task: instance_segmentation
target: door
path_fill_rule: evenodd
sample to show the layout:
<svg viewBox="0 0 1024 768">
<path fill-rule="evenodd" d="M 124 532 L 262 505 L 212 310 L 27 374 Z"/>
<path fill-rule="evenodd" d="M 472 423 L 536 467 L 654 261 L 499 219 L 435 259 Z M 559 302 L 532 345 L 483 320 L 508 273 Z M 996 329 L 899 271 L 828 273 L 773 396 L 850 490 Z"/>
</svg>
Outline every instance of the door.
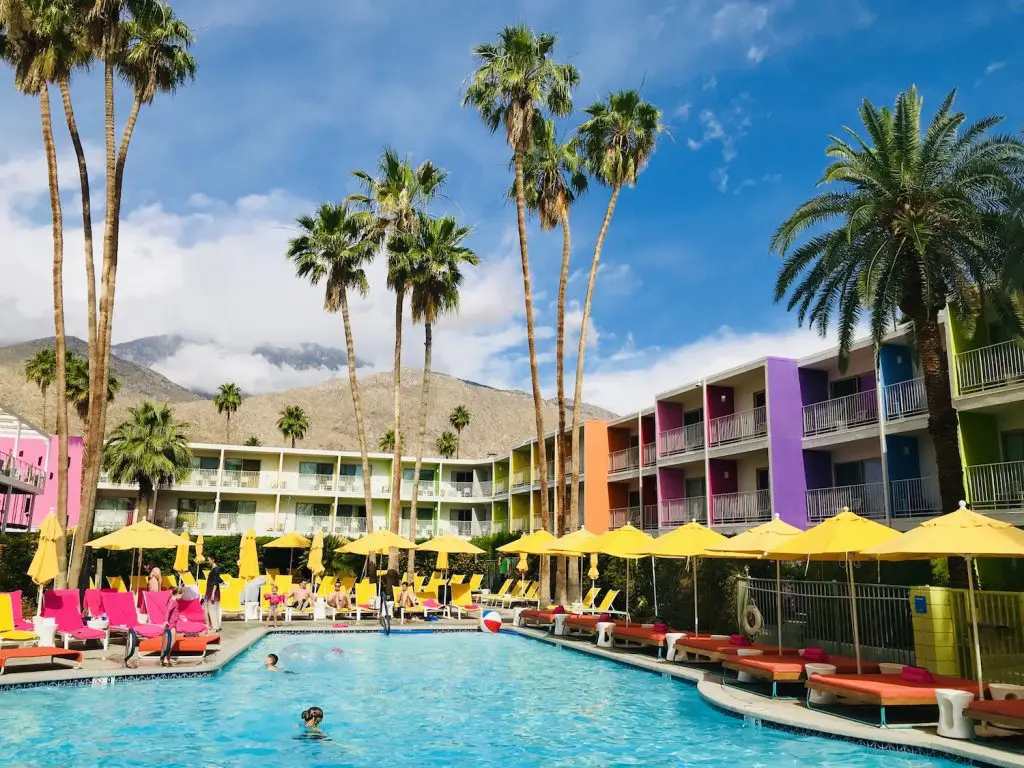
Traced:
<svg viewBox="0 0 1024 768">
<path fill-rule="evenodd" d="M 754 411 L 754 435 L 759 436 L 767 433 L 766 400 L 766 395 L 765 391 L 754 392 L 752 400 Z"/>
<path fill-rule="evenodd" d="M 770 474 L 768 468 L 758 468 L 755 472 L 755 476 L 756 490 L 758 491 L 756 503 L 759 520 L 770 517 L 771 510 L 770 483 Z"/>
<path fill-rule="evenodd" d="M 830 398 L 834 399 L 851 395 L 856 394 L 860 391 L 860 380 L 857 376 L 835 381 L 830 383 Z"/>
</svg>

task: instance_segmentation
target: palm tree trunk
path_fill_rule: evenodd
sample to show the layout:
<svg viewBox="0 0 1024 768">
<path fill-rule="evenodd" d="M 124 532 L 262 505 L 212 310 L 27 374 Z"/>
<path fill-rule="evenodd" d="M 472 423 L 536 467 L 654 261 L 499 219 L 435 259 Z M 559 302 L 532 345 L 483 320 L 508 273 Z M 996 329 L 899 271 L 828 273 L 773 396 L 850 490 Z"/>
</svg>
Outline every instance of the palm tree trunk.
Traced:
<svg viewBox="0 0 1024 768">
<path fill-rule="evenodd" d="M 401 405 L 401 370 L 402 322 L 404 298 L 404 291 L 398 290 L 396 294 L 394 363 L 393 379 L 394 399 L 394 443 L 392 473 L 392 483 L 389 512 L 390 531 L 398 534 L 400 511 L 400 497 L 402 473 L 401 462 L 401 431 L 400 427 Z M 388 569 L 397 571 L 399 563 L 399 554 L 397 549 L 392 548 L 389 553 Z M 414 522 L 410 517 L 410 536 L 414 535 Z"/>
<path fill-rule="evenodd" d="M 44 431 L 49 429 L 47 417 L 47 388 L 43 387 L 42 390 L 42 422 Z"/>
<path fill-rule="evenodd" d="M 595 246 L 586 292 L 579 338 L 573 404 L 572 428 L 570 492 L 570 520 L 574 530 L 579 526 L 580 515 L 579 510 L 579 434 L 581 418 L 581 405 L 587 328 L 589 320 L 594 289 L 604 240 L 612 218 L 621 187 L 615 186 L 612 190 L 608 206 Z"/>
<path fill-rule="evenodd" d="M 950 512 L 958 508 L 958 502 L 966 499 L 959 441 L 957 412 L 953 407 L 947 359 L 942 346 L 942 332 L 937 319 L 925 310 L 920 317 L 913 317 L 915 339 L 923 376 L 928 408 L 928 431 L 932 438 L 935 452 L 941 502 L 944 511 Z M 960 558 L 948 558 L 950 585 L 959 588 L 967 588 L 966 563 Z"/>
<path fill-rule="evenodd" d="M 291 448 L 295 449 L 296 445 L 296 440 L 295 436 L 291 436 Z"/>
<path fill-rule="evenodd" d="M 431 322 L 425 322 L 424 365 L 421 392 L 418 432 L 418 439 L 411 497 L 411 510 L 410 514 L 411 524 L 415 524 L 417 512 L 418 486 L 427 428 L 427 412 L 429 401 L 429 394 L 432 360 L 432 326 Z M 415 550 L 410 550 L 408 558 L 408 572 L 410 583 L 415 583 Z"/>
<path fill-rule="evenodd" d="M 556 437 L 555 500 L 556 535 L 561 536 L 566 533 L 567 513 L 569 506 L 566 491 L 564 464 L 566 453 L 566 408 L 564 383 L 565 302 L 570 262 L 571 234 L 567 207 L 563 205 L 560 216 L 563 237 L 561 267 L 557 300 L 556 337 L 556 368 L 558 423 Z M 572 573 L 567 573 L 568 563 L 565 559 L 559 558 L 556 582 L 556 602 L 563 605 L 567 603 L 568 591 L 575 593 Z"/>
<path fill-rule="evenodd" d="M 230 423 L 231 413 L 228 409 L 226 419 L 226 443 L 230 444 Z"/>
<path fill-rule="evenodd" d="M 517 148 L 515 152 L 515 175 L 517 220 L 523 278 L 525 308 L 532 387 L 535 411 L 535 422 L 538 444 L 538 459 L 540 466 L 540 500 L 542 525 L 547 530 L 551 530 L 548 503 L 548 491 L 546 450 L 543 417 L 543 399 L 540 387 L 535 338 L 531 284 L 525 217 L 525 198 L 523 156 L 522 150 Z M 550 598 L 550 576 L 549 569 L 544 569 L 544 557 L 541 557 L 541 586 L 539 596 L 542 603 Z"/>
<path fill-rule="evenodd" d="M 373 505 L 371 481 L 371 473 L 368 455 L 368 449 L 359 387 L 356 368 L 356 358 L 347 300 L 347 293 L 343 291 L 340 296 L 341 308 L 345 334 L 347 363 L 350 387 L 356 423 L 361 457 L 366 523 L 366 533 L 371 533 L 373 529 Z"/>
<path fill-rule="evenodd" d="M 456 459 L 460 458 L 461 430 L 456 430 L 457 434 L 456 449 Z"/>
<path fill-rule="evenodd" d="M 57 399 L 56 429 L 58 438 L 57 494 L 57 517 L 63 533 L 57 543 L 58 573 L 56 580 L 57 588 L 63 588 L 66 584 L 65 579 L 67 572 L 67 550 L 63 534 L 68 522 L 68 413 L 66 396 L 66 351 L 63 294 L 63 223 L 59 187 L 57 159 L 52 128 L 52 120 L 48 88 L 44 82 L 40 91 L 41 123 L 47 169 L 52 221 L 53 255 L 52 278 L 55 341 L 55 386 L 60 395 Z"/>
</svg>

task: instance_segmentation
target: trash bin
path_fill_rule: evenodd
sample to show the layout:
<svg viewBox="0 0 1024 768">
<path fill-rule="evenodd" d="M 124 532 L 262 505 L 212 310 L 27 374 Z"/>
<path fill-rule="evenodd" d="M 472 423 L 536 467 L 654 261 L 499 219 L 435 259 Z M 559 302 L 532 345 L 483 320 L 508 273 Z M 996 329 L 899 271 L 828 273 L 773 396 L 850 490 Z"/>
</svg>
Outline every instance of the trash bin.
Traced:
<svg viewBox="0 0 1024 768">
<path fill-rule="evenodd" d="M 835 665 L 824 663 L 808 663 L 803 666 L 808 680 L 814 675 L 831 675 L 836 673 L 837 669 Z M 808 691 L 808 699 L 810 703 L 820 705 L 833 703 L 837 700 L 833 694 L 812 690 Z"/>
<path fill-rule="evenodd" d="M 973 727 L 972 721 L 963 716 L 963 711 L 975 698 L 973 693 L 956 689 L 937 689 L 935 693 L 939 711 L 939 718 L 937 730 L 938 735 L 949 738 L 960 739 L 971 739 Z"/>
</svg>

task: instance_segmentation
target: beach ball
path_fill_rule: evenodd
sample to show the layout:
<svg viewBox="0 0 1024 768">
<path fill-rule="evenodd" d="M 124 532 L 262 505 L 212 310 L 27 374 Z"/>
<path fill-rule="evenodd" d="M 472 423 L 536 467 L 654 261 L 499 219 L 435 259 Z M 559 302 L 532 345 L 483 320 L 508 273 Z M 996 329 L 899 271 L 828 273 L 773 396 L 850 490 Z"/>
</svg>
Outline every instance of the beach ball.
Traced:
<svg viewBox="0 0 1024 768">
<path fill-rule="evenodd" d="M 496 633 L 500 631 L 502 624 L 502 619 L 500 614 L 496 611 L 487 611 L 482 617 L 480 621 L 480 628 L 482 632 L 489 633 Z"/>
</svg>

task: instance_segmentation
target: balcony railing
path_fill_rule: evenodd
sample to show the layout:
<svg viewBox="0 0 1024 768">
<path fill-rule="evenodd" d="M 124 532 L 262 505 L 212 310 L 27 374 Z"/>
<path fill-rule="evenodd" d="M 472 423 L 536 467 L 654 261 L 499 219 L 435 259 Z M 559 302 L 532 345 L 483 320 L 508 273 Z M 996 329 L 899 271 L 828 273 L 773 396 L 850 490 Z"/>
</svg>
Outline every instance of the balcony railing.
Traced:
<svg viewBox="0 0 1024 768">
<path fill-rule="evenodd" d="M 274 489 L 278 487 L 278 473 L 274 471 L 257 471 L 223 470 L 221 481 L 222 487 L 229 488 L 260 489 Z M 281 475 L 281 487 L 296 488 L 297 484 L 294 480 L 295 475 L 290 476 L 286 475 Z M 216 470 L 199 470 L 203 472 L 214 471 L 214 484 L 216 484 Z"/>
<path fill-rule="evenodd" d="M 884 520 L 886 516 L 884 490 L 884 483 L 875 483 L 806 490 L 806 500 L 808 521 L 817 522 L 833 517 L 845 508 L 863 517 L 880 520 Z"/>
<path fill-rule="evenodd" d="M 925 477 L 890 482 L 890 504 L 893 518 L 905 518 L 937 515 L 943 513 L 937 477 Z"/>
<path fill-rule="evenodd" d="M 470 481 L 445 481 L 440 484 L 439 495 L 443 498 L 489 498 L 491 495 L 491 481 L 484 481 L 477 483 Z"/>
<path fill-rule="evenodd" d="M 769 490 L 760 490 L 716 495 L 712 497 L 713 524 L 718 525 L 767 521 L 771 519 L 771 503 Z"/>
<path fill-rule="evenodd" d="M 333 492 L 335 488 L 335 480 L 333 475 L 321 474 L 282 473 L 280 485 L 282 489 L 289 490 L 320 492 Z"/>
<path fill-rule="evenodd" d="M 489 536 L 503 529 L 504 524 L 495 522 L 490 520 L 472 520 L 471 536 Z"/>
<path fill-rule="evenodd" d="M 959 353 L 955 356 L 955 366 L 959 394 L 964 395 L 969 393 L 1020 385 L 1024 384 L 1024 348 L 1017 341 L 1007 341 L 1000 343 Z"/>
<path fill-rule="evenodd" d="M 539 530 L 543 530 L 544 528 L 542 516 L 539 514 L 534 514 L 532 517 L 532 528 L 534 531 Z"/>
<path fill-rule="evenodd" d="M 613 452 L 609 454 L 609 474 L 633 471 L 639 468 L 639 450 L 636 446 L 626 449 Z"/>
<path fill-rule="evenodd" d="M 610 509 L 610 529 L 616 529 L 621 528 L 628 523 L 636 527 L 641 527 L 641 509 L 638 505 L 631 507 Z"/>
<path fill-rule="evenodd" d="M 763 406 L 712 419 L 709 423 L 709 445 L 713 447 L 726 444 L 737 443 L 756 439 L 766 436 L 767 432 L 766 407 Z"/>
<path fill-rule="evenodd" d="M 337 492 L 344 494 L 357 494 L 361 495 L 364 491 L 363 480 L 362 476 L 343 475 L 337 478 Z M 371 488 L 372 486 L 372 478 L 371 480 Z"/>
<path fill-rule="evenodd" d="M 512 488 L 519 488 L 530 485 L 530 472 L 526 469 L 519 469 L 514 472 L 512 476 Z"/>
<path fill-rule="evenodd" d="M 968 492 L 972 508 L 979 511 L 1007 511 L 1024 509 L 1024 462 L 1019 461 L 967 466 Z"/>
<path fill-rule="evenodd" d="M 705 437 L 706 427 L 703 421 L 698 423 L 666 430 L 659 435 L 661 455 L 666 456 L 694 452 L 703 450 L 705 446 Z"/>
<path fill-rule="evenodd" d="M 331 515 L 296 515 L 294 519 L 294 530 L 305 535 L 314 535 L 318 532 L 322 532 L 326 534 L 331 531 Z"/>
<path fill-rule="evenodd" d="M 549 484 L 554 482 L 554 476 L 555 472 L 554 467 L 554 461 L 550 461 L 546 463 L 547 473 L 547 481 Z M 541 481 L 541 469 L 540 465 L 534 465 L 533 470 L 533 485 L 539 485 Z"/>
<path fill-rule="evenodd" d="M 42 490 L 45 484 L 45 473 L 39 468 L 5 451 L 0 451 L 0 475 L 4 476 L 13 480 L 31 485 Z"/>
<path fill-rule="evenodd" d="M 504 479 L 495 479 L 493 483 L 493 495 L 496 496 L 506 494 L 509 487 L 508 480 L 503 478 Z"/>
<path fill-rule="evenodd" d="M 878 419 L 877 394 L 874 389 L 809 405 L 803 407 L 803 435 L 809 436 L 842 431 L 876 423 Z"/>
<path fill-rule="evenodd" d="M 473 535 L 473 521 L 469 520 L 449 520 L 447 523 L 448 530 L 455 535 L 468 537 Z"/>
<path fill-rule="evenodd" d="M 652 443 L 643 444 L 643 466 L 647 467 L 656 465 L 657 453 L 657 444 L 653 441 Z"/>
<path fill-rule="evenodd" d="M 187 529 L 191 532 L 204 531 L 211 531 L 215 530 L 215 516 L 213 512 L 182 511 L 178 511 L 176 518 L 173 523 L 173 529 L 179 531 Z"/>
<path fill-rule="evenodd" d="M 432 537 L 434 534 L 434 525 L 432 520 L 430 521 L 419 521 L 416 525 L 414 538 L 419 539 Z M 407 518 L 400 521 L 400 536 L 410 537 L 410 522 Z"/>
<path fill-rule="evenodd" d="M 373 495 L 384 494 L 390 494 L 391 490 L 391 481 L 390 477 L 375 477 L 370 479 Z"/>
<path fill-rule="evenodd" d="M 705 496 L 694 496 L 685 498 L 668 499 L 661 501 L 664 523 L 669 526 L 676 526 L 685 524 L 691 521 L 695 521 L 703 523 L 707 523 L 707 505 Z"/>
<path fill-rule="evenodd" d="M 338 535 L 351 537 L 359 535 L 366 532 L 366 517 L 362 516 L 340 516 L 335 519 L 334 529 L 334 533 Z"/>
<path fill-rule="evenodd" d="M 217 515 L 216 525 L 218 531 L 235 533 L 244 532 L 251 528 L 255 528 L 255 515 L 248 513 L 243 514 L 239 513 L 221 513 Z"/>
<path fill-rule="evenodd" d="M 219 478 L 220 469 L 194 468 L 190 470 L 189 475 L 180 482 L 178 486 L 185 487 L 196 487 L 200 488 L 213 487 L 217 486 Z"/>
<path fill-rule="evenodd" d="M 105 485 L 112 485 L 121 488 L 129 488 L 134 487 L 130 484 L 124 483 L 114 483 L 108 473 L 101 471 L 99 477 L 99 483 Z M 182 483 L 183 486 L 189 486 L 188 478 L 186 478 Z M 216 480 L 215 478 L 214 483 L 215 485 Z M 193 470 L 194 473 L 197 470 Z"/>
<path fill-rule="evenodd" d="M 108 531 L 117 530 L 128 525 L 133 514 L 133 510 L 96 509 L 94 515 L 94 531 Z"/>
<path fill-rule="evenodd" d="M 428 480 L 422 480 L 418 483 L 417 500 L 434 497 L 438 495 L 434 481 Z M 412 480 L 403 480 L 401 491 L 401 495 L 403 499 L 411 499 L 413 485 Z"/>
<path fill-rule="evenodd" d="M 927 412 L 927 399 L 923 376 L 885 386 L 884 393 L 887 420 L 896 420 L 922 414 Z"/>
</svg>

